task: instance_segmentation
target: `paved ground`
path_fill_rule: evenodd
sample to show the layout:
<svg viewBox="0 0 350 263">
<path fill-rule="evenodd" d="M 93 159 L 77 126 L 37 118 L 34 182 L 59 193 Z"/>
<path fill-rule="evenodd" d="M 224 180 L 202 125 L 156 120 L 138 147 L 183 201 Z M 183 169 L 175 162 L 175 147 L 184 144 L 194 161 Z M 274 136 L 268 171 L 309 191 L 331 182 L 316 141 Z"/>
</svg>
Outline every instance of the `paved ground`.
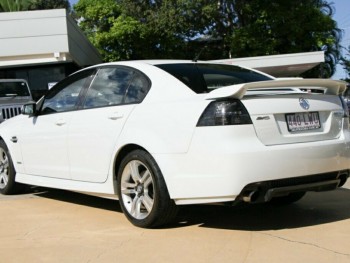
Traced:
<svg viewBox="0 0 350 263">
<path fill-rule="evenodd" d="M 38 192 L 24 195 L 0 197 L 1 234 L 0 239 L 0 262 L 208 262 L 328 262 L 350 262 L 350 183 L 343 188 L 332 192 L 321 193 L 310 193 L 298 203 L 287 207 L 274 207 L 267 205 L 241 206 L 237 207 L 207 206 L 187 206 L 182 209 L 175 224 L 162 229 L 148 230 L 133 227 L 123 215 L 117 202 L 113 200 L 109 200 L 63 191 L 42 189 Z"/>
</svg>

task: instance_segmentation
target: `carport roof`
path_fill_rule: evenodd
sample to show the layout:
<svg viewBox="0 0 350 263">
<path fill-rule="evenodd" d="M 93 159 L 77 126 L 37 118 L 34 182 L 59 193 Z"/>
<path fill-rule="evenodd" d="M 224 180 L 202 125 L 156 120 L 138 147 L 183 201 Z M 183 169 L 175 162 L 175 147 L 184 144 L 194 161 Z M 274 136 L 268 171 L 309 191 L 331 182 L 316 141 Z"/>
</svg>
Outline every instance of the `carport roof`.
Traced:
<svg viewBox="0 0 350 263">
<path fill-rule="evenodd" d="M 316 52 L 310 52 L 278 55 L 263 56 L 244 58 L 225 59 L 219 60 L 214 61 L 227 64 L 238 65 L 256 69 L 276 77 L 290 77 L 297 76 L 304 72 L 311 69 L 321 63 L 325 61 L 324 54 L 323 50 Z"/>
</svg>

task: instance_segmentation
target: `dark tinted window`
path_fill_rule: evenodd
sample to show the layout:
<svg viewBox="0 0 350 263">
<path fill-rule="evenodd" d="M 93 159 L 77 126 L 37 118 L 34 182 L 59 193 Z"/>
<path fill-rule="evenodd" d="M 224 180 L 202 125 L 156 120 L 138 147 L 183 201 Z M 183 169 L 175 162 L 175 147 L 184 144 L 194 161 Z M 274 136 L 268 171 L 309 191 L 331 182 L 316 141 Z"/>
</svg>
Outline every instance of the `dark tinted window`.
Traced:
<svg viewBox="0 0 350 263">
<path fill-rule="evenodd" d="M 150 88 L 150 81 L 142 74 L 138 72 L 135 72 L 134 76 L 125 96 L 125 103 L 133 103 L 140 102 L 144 99 L 148 92 Z"/>
<path fill-rule="evenodd" d="M 170 64 L 156 65 L 160 68 L 166 71 L 184 83 L 196 93 L 205 93 L 217 88 L 238 84 L 251 82 L 271 80 L 271 78 L 253 71 L 236 66 L 219 64 L 192 63 L 194 64 Z"/>
<path fill-rule="evenodd" d="M 129 69 L 125 68 L 117 67 L 113 67 L 109 68 L 103 68 L 99 70 L 92 84 L 87 93 L 84 105 L 84 108 L 91 108 L 122 104 L 126 92 L 132 79 L 133 75 L 133 71 Z"/>
<path fill-rule="evenodd" d="M 24 96 L 30 96 L 29 90 L 25 82 L 21 82 L 17 81 L 18 82 L 0 82 L 0 97 L 5 97 Z"/>
<path fill-rule="evenodd" d="M 100 69 L 87 93 L 84 105 L 84 108 L 90 108 L 99 107 L 141 102 L 147 94 L 150 87 L 150 83 L 147 77 L 135 70 L 127 67 L 109 67 Z"/>
<path fill-rule="evenodd" d="M 79 96 L 85 86 L 88 86 L 95 70 L 86 70 L 86 71 L 76 74 L 60 82 L 53 87 L 45 97 L 41 111 L 42 114 L 48 114 L 52 113 L 69 111 L 75 109 L 79 103 Z"/>
</svg>

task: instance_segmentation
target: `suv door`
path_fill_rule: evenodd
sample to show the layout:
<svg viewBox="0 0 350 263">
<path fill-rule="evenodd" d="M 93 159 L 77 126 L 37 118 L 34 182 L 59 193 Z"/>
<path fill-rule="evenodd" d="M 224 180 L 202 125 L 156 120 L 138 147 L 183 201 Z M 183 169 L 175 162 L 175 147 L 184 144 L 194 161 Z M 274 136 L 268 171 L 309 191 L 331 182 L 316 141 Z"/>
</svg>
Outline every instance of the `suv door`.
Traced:
<svg viewBox="0 0 350 263">
<path fill-rule="evenodd" d="M 146 95 L 150 87 L 150 82 L 144 74 L 131 68 L 119 66 L 100 68 L 89 89 L 81 106 L 81 110 L 74 112 L 69 128 L 68 135 L 68 142 L 70 169 L 72 179 L 81 181 L 92 182 L 104 182 L 107 178 L 110 164 L 113 157 L 113 153 L 118 137 L 121 132 L 125 122 L 137 103 L 140 103 Z"/>
<path fill-rule="evenodd" d="M 84 87 L 90 84 L 94 70 L 89 70 L 74 75 L 55 85 L 43 100 L 41 109 L 38 116 L 28 118 L 23 124 L 18 142 L 20 143 L 23 159 L 24 170 L 28 174 L 41 176 L 70 179 L 67 146 L 67 136 L 68 126 L 73 112 L 79 103 L 79 99 Z"/>
</svg>

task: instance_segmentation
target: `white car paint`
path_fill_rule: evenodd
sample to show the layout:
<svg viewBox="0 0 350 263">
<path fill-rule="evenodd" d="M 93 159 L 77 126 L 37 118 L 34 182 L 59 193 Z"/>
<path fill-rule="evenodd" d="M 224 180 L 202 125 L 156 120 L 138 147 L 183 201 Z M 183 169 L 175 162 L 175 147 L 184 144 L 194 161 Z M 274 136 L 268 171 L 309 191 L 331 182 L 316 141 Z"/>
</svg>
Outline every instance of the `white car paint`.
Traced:
<svg viewBox="0 0 350 263">
<path fill-rule="evenodd" d="M 113 163 L 114 147 L 120 134 L 123 129 L 124 125 L 135 106 L 136 105 L 125 105 L 83 110 L 74 112 L 69 126 L 67 142 L 67 152 L 70 163 L 70 176 L 72 180 L 92 182 L 102 183 L 107 180 L 110 164 Z"/>
<path fill-rule="evenodd" d="M 49 177 L 69 179 L 69 163 L 67 149 L 67 136 L 68 124 L 72 116 L 72 112 L 65 112 L 54 116 L 53 115 L 41 116 L 43 118 L 32 119 L 34 118 L 26 118 L 21 121 L 21 129 L 17 135 L 21 149 L 23 161 L 24 170 L 26 174 Z"/>
<path fill-rule="evenodd" d="M 0 125 L 0 136 L 7 144 L 14 161 L 17 182 L 56 188 L 116 195 L 116 158 L 123 147 L 132 144 L 143 148 L 153 156 L 162 171 L 170 196 L 178 204 L 189 204 L 234 201 L 246 185 L 256 182 L 317 174 L 350 169 L 350 140 L 349 119 L 344 117 L 344 111 L 338 96 L 344 90 L 345 84 L 341 82 L 317 80 L 276 80 L 269 83 L 260 82 L 217 89 L 208 94 L 196 94 L 183 83 L 166 72 L 154 66 L 159 63 L 179 63 L 175 61 L 168 62 L 160 61 L 146 62 L 113 62 L 109 66 L 120 65 L 136 68 L 149 77 L 152 84 L 149 92 L 142 103 L 128 105 L 82 110 L 35 117 L 20 116 Z M 250 115 L 253 124 L 205 127 L 197 127 L 197 123 L 202 113 L 212 100 L 229 97 L 240 98 Z M 300 107 L 298 99 L 302 96 L 308 99 L 313 111 L 319 111 L 323 129 L 315 131 L 288 132 L 284 119 L 285 114 L 305 111 Z M 275 95 L 256 92 L 249 96 L 249 89 L 267 88 L 274 87 L 326 87 L 326 94 L 308 94 L 301 92 L 295 94 Z M 14 136 L 18 136 L 18 144 L 13 144 L 10 139 Z"/>
</svg>

